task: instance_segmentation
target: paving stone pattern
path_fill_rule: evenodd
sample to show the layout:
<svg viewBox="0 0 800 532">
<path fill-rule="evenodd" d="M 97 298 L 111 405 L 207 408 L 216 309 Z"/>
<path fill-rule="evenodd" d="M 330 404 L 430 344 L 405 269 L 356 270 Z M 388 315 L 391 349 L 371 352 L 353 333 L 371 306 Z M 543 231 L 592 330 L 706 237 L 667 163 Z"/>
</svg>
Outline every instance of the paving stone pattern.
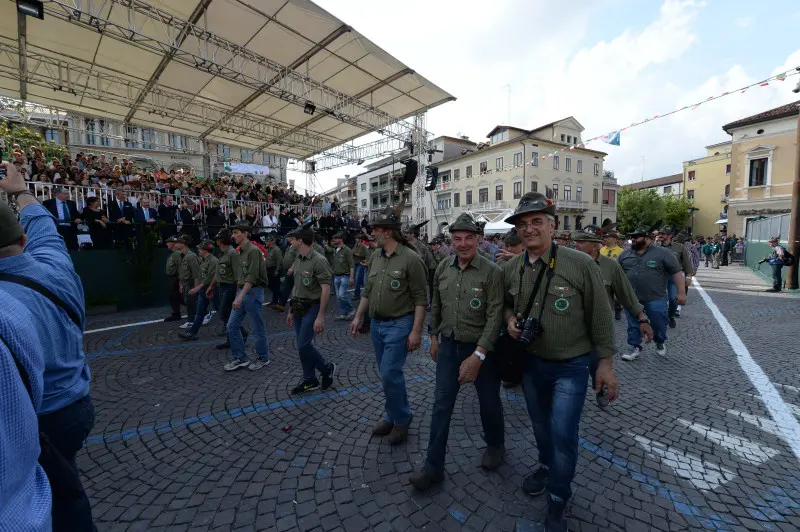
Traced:
<svg viewBox="0 0 800 532">
<path fill-rule="evenodd" d="M 369 431 L 383 413 L 383 398 L 369 338 L 349 338 L 345 323 L 327 319 L 327 331 L 316 340 L 321 351 L 340 366 L 334 389 L 293 399 L 288 392 L 301 375 L 293 334 L 275 311 L 265 308 L 272 364 L 259 371 L 223 372 L 228 352 L 216 350 L 218 321 L 202 329 L 198 343 L 181 342 L 176 323 L 143 325 L 85 336 L 93 377 L 92 395 L 97 411 L 96 425 L 78 461 L 100 531 L 260 530 L 295 531 L 430 530 L 536 530 L 546 507 L 544 497 L 532 498 L 520 492 L 521 481 L 537 464 L 537 453 L 520 388 L 503 391 L 508 450 L 505 465 L 490 474 L 477 467 L 484 448 L 477 399 L 472 386 L 462 389 L 452 420 L 445 483 L 422 495 L 406 484 L 407 475 L 422 462 L 427 447 L 435 370 L 425 347 L 409 357 L 406 372 L 414 417 L 408 443 L 393 448 Z M 614 361 L 623 394 L 617 405 L 599 410 L 588 392 L 581 433 L 580 457 L 569 514 L 571 530 L 800 530 L 800 467 L 743 371 L 719 326 L 696 292 L 691 293 L 677 330 L 670 330 L 667 358 L 659 358 L 650 346 L 637 362 Z M 796 333 L 800 317 L 800 299 L 739 290 L 729 277 L 734 270 L 752 286 L 764 283 L 737 267 L 701 271 L 700 279 L 761 366 L 777 385 L 784 399 L 800 414 Z M 158 314 L 151 311 L 90 319 L 88 329 L 152 319 Z M 619 351 L 625 349 L 625 321 L 615 323 Z"/>
</svg>

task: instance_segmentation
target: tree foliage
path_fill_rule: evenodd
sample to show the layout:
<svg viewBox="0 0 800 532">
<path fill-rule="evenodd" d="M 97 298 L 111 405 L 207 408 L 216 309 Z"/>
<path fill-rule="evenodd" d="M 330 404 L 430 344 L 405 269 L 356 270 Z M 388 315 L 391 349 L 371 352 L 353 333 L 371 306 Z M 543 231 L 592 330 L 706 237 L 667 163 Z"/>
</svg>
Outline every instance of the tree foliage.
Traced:
<svg viewBox="0 0 800 532">
<path fill-rule="evenodd" d="M 18 144 L 23 151 L 27 154 L 30 147 L 34 146 L 42 149 L 44 157 L 48 161 L 54 157 L 60 159 L 66 149 L 65 147 L 54 143 L 53 141 L 47 142 L 43 136 L 37 132 L 33 132 L 23 126 L 11 123 L 5 120 L 0 120 L 0 135 L 4 142 L 6 153 L 2 155 L 5 157 L 14 144 Z"/>
<path fill-rule="evenodd" d="M 693 201 L 677 196 L 669 195 L 661 196 L 654 190 L 637 190 L 625 187 L 619 191 L 617 214 L 618 225 L 619 231 L 626 232 L 631 231 L 640 225 L 652 226 L 657 225 L 662 226 L 671 225 L 678 231 L 688 227 L 690 216 L 689 209 L 693 207 Z"/>
</svg>

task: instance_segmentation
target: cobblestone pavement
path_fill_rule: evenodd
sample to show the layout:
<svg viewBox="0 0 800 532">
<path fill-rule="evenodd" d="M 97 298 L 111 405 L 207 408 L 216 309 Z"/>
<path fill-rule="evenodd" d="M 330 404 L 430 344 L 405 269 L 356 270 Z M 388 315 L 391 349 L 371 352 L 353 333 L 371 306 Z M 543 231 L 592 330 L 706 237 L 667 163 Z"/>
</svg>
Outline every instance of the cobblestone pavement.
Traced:
<svg viewBox="0 0 800 532">
<path fill-rule="evenodd" d="M 369 434 L 372 424 L 382 416 L 382 395 L 369 340 L 348 338 L 345 323 L 329 319 L 317 343 L 325 355 L 340 365 L 339 379 L 333 390 L 290 399 L 289 390 L 299 380 L 300 368 L 292 334 L 276 312 L 265 308 L 272 363 L 260 371 L 223 372 L 227 352 L 215 350 L 217 324 L 202 329 L 199 342 L 180 342 L 175 324 L 156 323 L 88 333 L 85 340 L 93 375 L 92 395 L 98 413 L 95 428 L 78 460 L 100 530 L 316 530 L 535 530 L 546 506 L 543 497 L 530 498 L 519 490 L 524 476 L 537 465 L 537 455 L 520 388 L 503 392 L 508 451 L 505 465 L 492 474 L 477 467 L 483 448 L 476 394 L 470 385 L 462 391 L 453 417 L 444 483 L 427 494 L 416 494 L 406 483 L 407 474 L 421 463 L 427 445 L 435 370 L 425 348 L 409 357 L 406 372 L 414 417 L 408 442 L 395 448 Z M 770 416 L 767 404 L 747 377 L 722 329 L 694 287 L 677 329 L 671 330 L 667 357 L 659 358 L 650 346 L 636 362 L 615 361 L 623 395 L 617 404 L 605 410 L 598 409 L 589 393 L 581 429 L 580 458 L 570 512 L 571 530 L 800 530 L 800 464 L 783 435 L 787 429 Z M 701 268 L 699 280 L 794 414 L 800 415 L 800 370 L 796 337 L 800 315 L 800 298 L 760 293 L 766 282 L 739 266 L 717 270 Z M 90 330 L 155 319 L 162 313 L 149 311 L 89 319 Z M 626 344 L 624 322 L 615 323 L 620 352 Z"/>
</svg>

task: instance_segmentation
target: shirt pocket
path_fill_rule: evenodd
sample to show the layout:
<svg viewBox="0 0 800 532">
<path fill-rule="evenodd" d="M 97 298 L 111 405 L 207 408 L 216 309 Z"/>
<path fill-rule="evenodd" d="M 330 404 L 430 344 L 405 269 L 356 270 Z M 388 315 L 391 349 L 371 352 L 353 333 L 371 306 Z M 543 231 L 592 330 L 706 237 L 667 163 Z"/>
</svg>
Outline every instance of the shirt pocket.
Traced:
<svg viewBox="0 0 800 532">
<path fill-rule="evenodd" d="M 314 284 L 313 270 L 309 269 L 310 270 L 301 270 L 300 275 L 300 282 L 304 287 L 309 288 Z"/>
<path fill-rule="evenodd" d="M 546 298 L 543 303 L 546 307 L 545 310 L 560 320 L 569 320 L 576 315 L 580 315 L 580 300 L 577 290 L 572 286 L 562 282 L 554 282 L 548 289 Z"/>
<path fill-rule="evenodd" d="M 470 310 L 475 313 L 483 314 L 485 312 L 486 304 L 486 295 L 485 288 L 481 282 L 480 286 L 469 287 L 464 290 L 463 296 L 467 298 L 467 302 Z"/>
<path fill-rule="evenodd" d="M 392 292 L 400 292 L 404 290 L 406 286 L 405 272 L 402 270 L 388 270 L 387 273 L 387 280 L 389 288 Z"/>
</svg>

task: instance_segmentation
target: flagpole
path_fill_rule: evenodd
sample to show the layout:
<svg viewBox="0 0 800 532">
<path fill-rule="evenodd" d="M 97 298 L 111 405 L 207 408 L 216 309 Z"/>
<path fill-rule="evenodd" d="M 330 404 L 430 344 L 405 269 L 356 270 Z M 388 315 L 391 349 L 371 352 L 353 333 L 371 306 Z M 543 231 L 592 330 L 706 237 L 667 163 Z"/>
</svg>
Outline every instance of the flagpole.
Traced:
<svg viewBox="0 0 800 532">
<path fill-rule="evenodd" d="M 641 181 L 642 183 L 644 179 L 645 163 L 645 156 L 642 156 L 642 168 Z"/>
</svg>

